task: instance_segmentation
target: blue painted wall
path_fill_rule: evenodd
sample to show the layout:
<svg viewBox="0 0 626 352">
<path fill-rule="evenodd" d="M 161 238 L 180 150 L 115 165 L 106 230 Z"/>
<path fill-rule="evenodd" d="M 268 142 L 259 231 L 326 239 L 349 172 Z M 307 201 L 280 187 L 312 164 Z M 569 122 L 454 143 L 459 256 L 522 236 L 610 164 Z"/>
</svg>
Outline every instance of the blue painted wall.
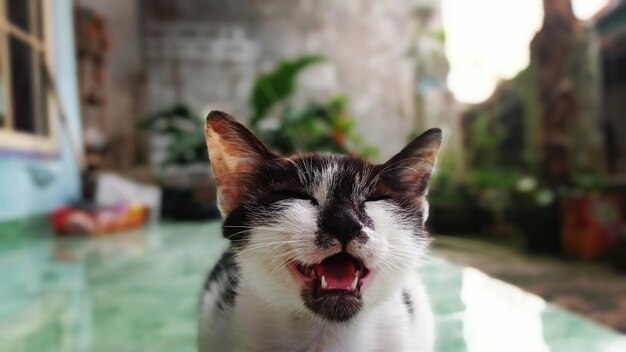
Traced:
<svg viewBox="0 0 626 352">
<path fill-rule="evenodd" d="M 45 157 L 23 155 L 9 152 L 0 154 L 0 221 L 41 214 L 45 213 L 62 204 L 78 199 L 80 190 L 79 168 L 72 155 L 67 134 L 57 120 L 57 131 L 58 155 Z M 59 93 L 63 101 L 69 119 L 70 129 L 76 140 L 80 140 L 80 121 L 76 67 L 74 53 L 73 21 L 71 0 L 55 0 L 50 3 L 53 28 L 54 58 L 54 69 Z"/>
</svg>

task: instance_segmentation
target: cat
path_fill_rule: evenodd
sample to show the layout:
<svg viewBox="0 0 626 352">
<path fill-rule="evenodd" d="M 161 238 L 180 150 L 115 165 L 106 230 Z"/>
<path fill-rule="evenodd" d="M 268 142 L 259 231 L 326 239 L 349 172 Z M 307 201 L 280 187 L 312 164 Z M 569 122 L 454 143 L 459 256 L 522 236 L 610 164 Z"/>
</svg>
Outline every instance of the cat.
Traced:
<svg viewBox="0 0 626 352">
<path fill-rule="evenodd" d="M 352 156 L 314 153 L 285 157 L 273 153 L 245 127 L 223 112 L 212 111 L 206 119 L 206 135 L 208 151 L 217 186 L 218 206 L 223 216 L 223 234 L 231 243 L 206 280 L 200 301 L 198 348 L 203 351 L 432 351 L 434 338 L 433 317 L 427 297 L 416 271 L 416 265 L 428 246 L 429 237 L 424 227 L 428 212 L 427 187 L 443 135 L 440 129 L 431 129 L 419 136 L 386 163 L 377 165 Z"/>
</svg>

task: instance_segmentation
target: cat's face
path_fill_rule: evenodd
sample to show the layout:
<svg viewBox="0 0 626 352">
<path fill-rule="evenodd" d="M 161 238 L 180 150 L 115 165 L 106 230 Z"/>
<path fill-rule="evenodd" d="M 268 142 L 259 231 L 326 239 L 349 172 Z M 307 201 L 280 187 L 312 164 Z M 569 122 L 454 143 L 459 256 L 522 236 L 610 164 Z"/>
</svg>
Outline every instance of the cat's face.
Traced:
<svg viewBox="0 0 626 352">
<path fill-rule="evenodd" d="M 224 217 L 224 236 L 233 242 L 242 277 L 241 281 L 267 304 L 296 312 L 313 312 L 316 316 L 329 321 L 345 321 L 387 299 L 402 288 L 428 243 L 428 237 L 424 229 L 428 208 L 424 198 L 428 181 L 441 140 L 441 130 L 431 130 L 419 137 L 385 164 L 375 165 L 350 156 L 313 154 L 282 157 L 271 152 L 244 127 L 225 114 L 213 111 L 207 119 L 207 144 L 218 187 L 218 202 Z"/>
</svg>

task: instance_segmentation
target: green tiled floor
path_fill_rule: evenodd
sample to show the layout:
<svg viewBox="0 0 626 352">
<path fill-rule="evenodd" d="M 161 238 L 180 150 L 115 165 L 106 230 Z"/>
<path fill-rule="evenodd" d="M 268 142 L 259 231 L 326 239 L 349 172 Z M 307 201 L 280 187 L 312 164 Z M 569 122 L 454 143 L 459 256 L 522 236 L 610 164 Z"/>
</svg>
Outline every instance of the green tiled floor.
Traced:
<svg viewBox="0 0 626 352">
<path fill-rule="evenodd" d="M 207 271 L 214 263 L 227 244 L 221 237 L 218 223 L 203 224 L 167 224 L 150 226 L 147 230 L 93 239 L 70 239 L 56 240 L 33 229 L 20 233 L 7 233 L 26 230 L 0 228 L 0 351 L 86 351 L 111 352 L 152 351 L 194 351 L 197 295 Z M 474 269 L 459 267 L 439 258 L 429 257 L 420 270 L 430 291 L 432 303 L 437 314 L 438 351 L 474 351 L 479 352 L 502 351 L 593 351 L 626 352 L 626 338 L 608 329 L 548 304 L 541 299 L 489 277 Z"/>
</svg>

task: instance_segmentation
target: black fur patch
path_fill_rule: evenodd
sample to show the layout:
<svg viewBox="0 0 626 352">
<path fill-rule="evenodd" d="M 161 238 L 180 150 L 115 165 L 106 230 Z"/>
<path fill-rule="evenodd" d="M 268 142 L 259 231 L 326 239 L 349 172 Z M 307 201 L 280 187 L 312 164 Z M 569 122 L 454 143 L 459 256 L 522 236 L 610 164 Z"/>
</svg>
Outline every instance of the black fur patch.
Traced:
<svg viewBox="0 0 626 352">
<path fill-rule="evenodd" d="M 234 259 L 234 254 L 232 250 L 228 250 L 222 256 L 211 272 L 204 284 L 204 290 L 210 290 L 214 285 L 218 285 L 219 293 L 219 297 L 216 302 L 216 304 L 219 310 L 224 311 L 233 306 L 235 302 L 237 294 L 237 290 L 239 283 L 239 269 Z"/>
<path fill-rule="evenodd" d="M 302 291 L 301 296 L 306 307 L 314 313 L 330 321 L 337 322 L 344 322 L 348 321 L 356 315 L 362 308 L 363 303 L 361 297 L 350 294 L 329 294 L 321 295 L 315 294 L 314 289 L 308 288 Z"/>
<path fill-rule="evenodd" d="M 404 304 L 411 319 L 413 319 L 414 313 L 414 307 L 413 303 L 412 298 L 409 292 L 403 289 L 402 294 L 402 299 Z"/>
</svg>

